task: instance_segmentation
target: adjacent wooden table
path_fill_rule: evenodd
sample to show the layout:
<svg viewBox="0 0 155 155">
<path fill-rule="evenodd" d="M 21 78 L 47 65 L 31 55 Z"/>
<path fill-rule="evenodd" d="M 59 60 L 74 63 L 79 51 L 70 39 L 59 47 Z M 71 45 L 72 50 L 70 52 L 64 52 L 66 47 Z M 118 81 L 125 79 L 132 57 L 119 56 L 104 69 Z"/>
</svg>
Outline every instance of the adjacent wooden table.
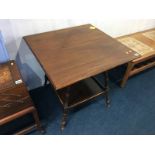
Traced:
<svg viewBox="0 0 155 155">
<path fill-rule="evenodd" d="M 121 87 L 124 87 L 129 77 L 130 77 L 143 71 L 147 69 L 155 66 L 155 28 L 153 29 L 152 29 L 128 35 L 117 38 L 118 42 L 119 41 L 131 49 L 135 51 L 141 55 L 141 57 L 131 61 L 128 63 L 126 71 L 121 83 Z"/>
<path fill-rule="evenodd" d="M 47 81 L 47 77 L 54 88 L 64 108 L 64 112 L 61 125 L 61 129 L 65 128 L 66 123 L 68 110 L 89 100 L 99 95 L 105 95 L 106 100 L 106 104 L 109 105 L 108 90 L 108 80 L 107 71 L 113 68 L 128 62 L 138 57 L 140 55 L 133 51 L 98 29 L 92 25 L 89 24 L 65 29 L 37 34 L 24 37 L 25 40 L 28 45 L 40 63 L 45 72 Z M 104 73 L 104 85 L 95 79 L 94 76 L 101 73 Z"/>
<path fill-rule="evenodd" d="M 36 128 L 41 131 L 43 131 L 41 127 L 41 126 L 37 111 L 34 105 L 26 88 L 25 84 L 24 84 L 19 71 L 15 62 L 16 61 L 9 61 L 9 62 L 1 64 L 0 65 L 0 127 L 5 124 L 15 120 L 16 119 L 24 116 L 30 114 L 32 114 L 35 121 L 36 122 L 32 125 L 23 129 L 16 133 L 14 134 L 25 134 L 29 132 L 33 129 Z"/>
</svg>

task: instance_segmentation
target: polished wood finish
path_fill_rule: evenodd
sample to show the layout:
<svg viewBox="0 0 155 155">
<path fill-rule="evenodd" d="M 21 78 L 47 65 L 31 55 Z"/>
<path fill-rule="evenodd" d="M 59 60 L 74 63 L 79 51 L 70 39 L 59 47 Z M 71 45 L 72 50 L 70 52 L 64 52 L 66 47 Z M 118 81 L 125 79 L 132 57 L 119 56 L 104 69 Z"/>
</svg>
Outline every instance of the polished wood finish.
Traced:
<svg viewBox="0 0 155 155">
<path fill-rule="evenodd" d="M 145 55 L 145 53 L 140 56 L 142 57 L 133 60 L 128 63 L 126 71 L 123 78 L 121 82 L 121 87 L 124 87 L 129 77 L 130 77 L 143 71 L 147 69 L 155 66 L 155 40 L 153 40 L 149 38 L 144 35 L 145 33 L 155 31 L 155 29 L 151 29 L 149 30 L 143 31 L 128 35 L 117 38 L 119 40 L 123 38 L 125 38 L 130 37 L 135 39 L 141 42 L 154 50 L 150 51 L 152 52 L 147 52 Z M 129 46 L 128 46 L 129 48 L 131 47 Z M 137 50 L 136 52 L 138 52 Z"/>
<path fill-rule="evenodd" d="M 16 65 L 15 61 L 10 61 L 6 63 L 1 65 L 0 66 L 0 73 L 2 69 L 3 73 L 4 71 L 3 67 L 4 69 L 5 67 L 5 73 L 2 74 L 5 75 L 3 79 L 3 85 L 6 87 L 1 87 L 0 92 L 0 126 L 1 126 L 20 117 L 24 116 L 28 114 L 32 114 L 34 118 L 35 122 L 35 125 L 39 131 L 42 131 L 41 125 L 39 119 L 36 108 L 35 108 L 27 90 L 25 85 L 24 84 L 18 69 Z M 17 133 L 26 133 L 26 131 L 28 132 L 30 128 L 29 128 L 22 130 L 19 132 Z M 8 80 L 6 79 L 10 79 L 9 81 L 9 85 L 7 84 L 6 86 L 5 82 L 5 78 L 7 83 Z"/>
<path fill-rule="evenodd" d="M 118 66 L 134 59 L 139 56 L 135 56 L 135 52 L 134 52 L 114 39 L 98 29 L 88 24 L 89 25 L 84 25 L 61 30 L 54 31 L 23 37 L 36 57 L 42 66 L 48 78 L 55 88 L 57 90 L 63 88 L 81 80 L 85 79 Z M 125 53 L 131 51 L 129 55 Z"/>
<path fill-rule="evenodd" d="M 15 87 L 16 86 L 15 81 L 19 81 L 17 80 L 21 79 L 21 77 L 19 71 L 20 70 L 18 70 L 16 65 L 12 65 L 14 64 L 14 61 L 9 61 L 9 62 L 2 64 L 0 64 L 0 91 L 2 91 L 3 90 L 11 87 Z"/>
<path fill-rule="evenodd" d="M 82 104 L 87 101 L 101 95 L 105 95 L 106 105 L 109 106 L 110 102 L 108 95 L 108 76 L 107 71 L 113 68 L 128 62 L 140 56 L 137 53 L 128 48 L 92 25 L 88 24 L 84 25 L 65 29 L 27 36 L 24 37 L 26 42 L 40 63 L 45 72 L 45 86 L 48 79 L 54 88 L 57 95 L 63 106 L 64 111 L 61 124 L 61 129 L 64 129 L 67 121 L 68 112 L 70 109 Z M 96 75 L 104 72 L 104 83 L 100 84 L 94 77 Z"/>
</svg>

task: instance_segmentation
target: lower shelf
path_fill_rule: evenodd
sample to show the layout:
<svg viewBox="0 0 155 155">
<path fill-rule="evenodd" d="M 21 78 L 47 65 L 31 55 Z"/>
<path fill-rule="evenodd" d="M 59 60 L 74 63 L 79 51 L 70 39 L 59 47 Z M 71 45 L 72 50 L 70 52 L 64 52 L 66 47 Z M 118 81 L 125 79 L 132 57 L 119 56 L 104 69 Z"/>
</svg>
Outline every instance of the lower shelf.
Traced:
<svg viewBox="0 0 155 155">
<path fill-rule="evenodd" d="M 152 67 L 155 66 L 155 57 L 153 58 L 148 60 L 137 64 L 134 66 L 134 68 L 130 74 L 130 76 L 134 75 L 140 72 Z"/>
<path fill-rule="evenodd" d="M 102 89 L 95 80 L 91 78 L 87 78 L 89 79 L 86 79 L 70 86 L 69 87 L 69 91 L 68 104 L 68 108 L 72 108 L 81 104 L 87 101 L 105 93 L 105 89 L 104 91 L 103 88 Z M 66 93 L 68 88 L 64 88 L 62 89 L 57 91 L 59 97 L 63 105 L 66 101 Z"/>
</svg>

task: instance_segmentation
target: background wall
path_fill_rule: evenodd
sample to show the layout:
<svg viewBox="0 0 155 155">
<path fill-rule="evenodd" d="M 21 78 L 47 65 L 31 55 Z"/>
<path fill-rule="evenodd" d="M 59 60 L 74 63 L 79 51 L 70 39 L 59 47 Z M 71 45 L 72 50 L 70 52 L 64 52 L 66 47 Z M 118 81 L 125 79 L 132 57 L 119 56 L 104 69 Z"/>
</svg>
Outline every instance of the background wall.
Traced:
<svg viewBox="0 0 155 155">
<path fill-rule="evenodd" d="M 78 25 L 83 24 L 90 23 L 102 30 L 113 37 L 115 37 L 123 35 L 132 33 L 143 30 L 149 29 L 155 27 L 155 19 L 149 20 L 95 20 L 43 20 L 38 20 L 10 19 L 12 20 L 6 19 L 1 19 L 0 22 L 0 29 L 2 32 L 6 45 L 8 51 L 10 56 L 10 59 L 16 59 L 17 62 L 21 70 L 24 79 L 29 89 L 32 89 L 40 86 L 43 84 L 44 74 L 44 73 L 40 66 L 22 38 L 23 36 L 47 31 L 59 29 Z"/>
</svg>

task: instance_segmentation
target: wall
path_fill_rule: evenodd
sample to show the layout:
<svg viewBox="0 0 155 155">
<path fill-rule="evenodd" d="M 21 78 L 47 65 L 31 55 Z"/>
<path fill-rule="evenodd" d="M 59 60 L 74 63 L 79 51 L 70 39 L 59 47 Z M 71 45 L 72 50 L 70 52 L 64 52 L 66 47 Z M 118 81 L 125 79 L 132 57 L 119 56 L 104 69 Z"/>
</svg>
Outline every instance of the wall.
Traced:
<svg viewBox="0 0 155 155">
<path fill-rule="evenodd" d="M 90 23 L 96 26 L 108 34 L 114 37 L 115 37 L 143 30 L 148 29 L 155 27 L 155 21 L 154 19 L 150 20 L 100 20 L 70 20 L 72 19 L 64 20 L 34 20 L 14 19 L 8 20 L 10 19 L 1 19 L 0 22 L 0 30 L 1 30 L 5 40 L 6 46 L 8 50 L 11 59 L 16 59 L 22 73 L 24 79 L 29 89 L 32 89 L 42 85 L 44 77 L 44 73 L 40 66 L 25 43 L 22 39 L 23 36 L 47 31 L 59 29 L 78 25 L 88 23 Z"/>
</svg>

